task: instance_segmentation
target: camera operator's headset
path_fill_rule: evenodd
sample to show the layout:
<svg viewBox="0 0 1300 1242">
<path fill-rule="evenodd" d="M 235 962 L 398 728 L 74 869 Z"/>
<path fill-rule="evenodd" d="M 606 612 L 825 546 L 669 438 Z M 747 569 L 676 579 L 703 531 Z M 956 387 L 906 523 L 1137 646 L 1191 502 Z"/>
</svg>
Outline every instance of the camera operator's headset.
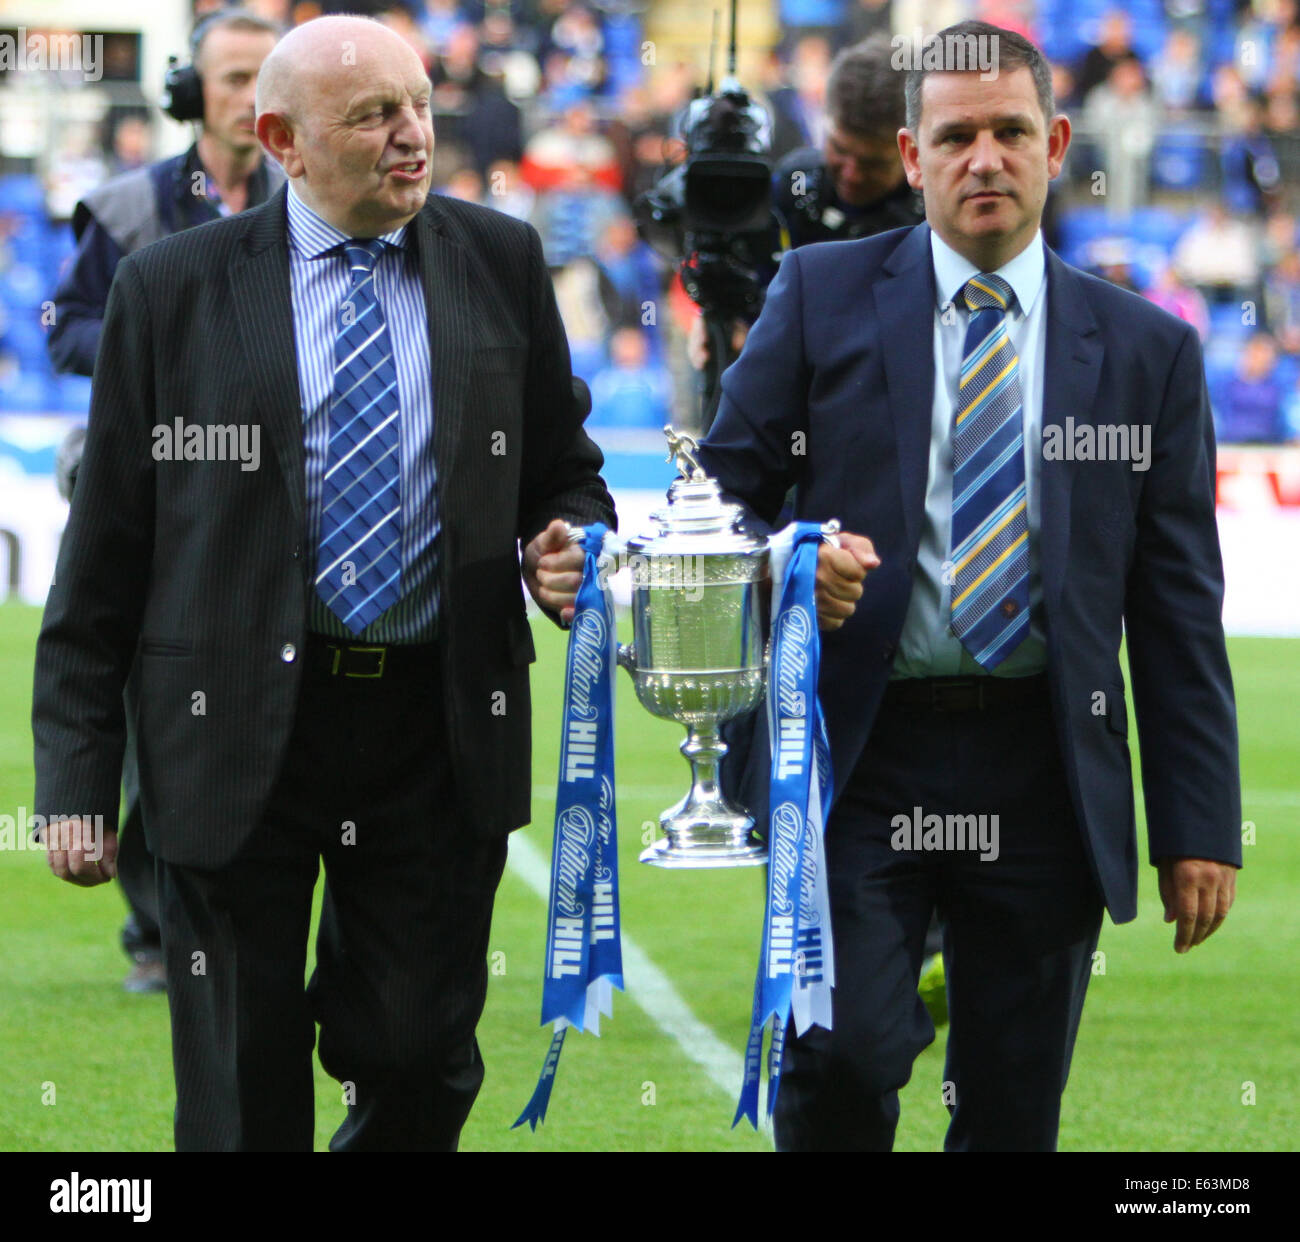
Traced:
<svg viewBox="0 0 1300 1242">
<path fill-rule="evenodd" d="M 177 121 L 186 122 L 191 121 L 202 122 L 204 118 L 204 103 L 201 77 L 193 63 L 198 48 L 208 29 L 225 14 L 225 10 L 219 9 L 201 19 L 192 30 L 189 41 L 190 63 L 182 65 L 174 55 L 169 57 L 160 104 L 163 111 Z"/>
</svg>

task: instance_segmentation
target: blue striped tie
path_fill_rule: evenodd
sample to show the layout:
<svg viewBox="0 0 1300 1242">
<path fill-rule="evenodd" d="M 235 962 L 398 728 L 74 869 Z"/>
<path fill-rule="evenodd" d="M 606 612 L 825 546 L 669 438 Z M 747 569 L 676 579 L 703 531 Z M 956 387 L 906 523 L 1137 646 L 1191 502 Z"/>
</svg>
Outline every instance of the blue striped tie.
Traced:
<svg viewBox="0 0 1300 1242">
<path fill-rule="evenodd" d="M 1022 401 L 1018 358 L 1009 338 L 1005 312 L 1015 294 L 999 276 L 981 273 L 966 283 L 961 295 L 972 314 L 965 340 L 953 437 L 952 588 L 952 629 L 977 664 L 992 671 L 1029 634 L 1028 530 L 1023 452 Z"/>
<path fill-rule="evenodd" d="M 401 597 L 401 500 L 397 372 L 384 314 L 375 292 L 374 269 L 385 243 L 376 239 L 352 239 L 343 245 L 351 273 L 350 289 L 340 307 L 325 475 L 323 480 L 321 534 L 315 588 L 327 606 L 356 635 Z"/>
</svg>

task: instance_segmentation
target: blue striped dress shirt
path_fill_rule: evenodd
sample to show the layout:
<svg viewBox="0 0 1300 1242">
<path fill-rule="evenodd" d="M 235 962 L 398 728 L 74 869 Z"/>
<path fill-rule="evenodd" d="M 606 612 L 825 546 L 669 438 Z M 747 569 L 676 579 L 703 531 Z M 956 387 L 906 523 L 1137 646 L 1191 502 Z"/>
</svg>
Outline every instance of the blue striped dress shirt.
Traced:
<svg viewBox="0 0 1300 1242">
<path fill-rule="evenodd" d="M 387 245 L 375 268 L 375 287 L 387 321 L 398 376 L 402 513 L 402 598 L 355 638 L 313 590 L 309 606 L 308 629 L 356 643 L 415 643 L 432 641 L 437 632 L 437 550 L 438 520 L 433 432 L 432 375 L 426 302 L 415 256 L 408 244 L 410 224 L 381 238 Z M 291 291 L 305 453 L 309 562 L 313 567 L 319 540 L 339 309 L 349 290 L 350 274 L 341 245 L 349 238 L 303 203 L 289 186 L 288 219 Z"/>
</svg>

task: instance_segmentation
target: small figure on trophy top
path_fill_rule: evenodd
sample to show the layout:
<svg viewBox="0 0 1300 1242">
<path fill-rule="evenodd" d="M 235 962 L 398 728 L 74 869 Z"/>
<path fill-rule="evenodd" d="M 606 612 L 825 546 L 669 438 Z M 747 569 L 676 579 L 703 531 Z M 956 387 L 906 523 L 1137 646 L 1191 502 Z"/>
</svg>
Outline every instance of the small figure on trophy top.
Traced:
<svg viewBox="0 0 1300 1242">
<path fill-rule="evenodd" d="M 668 442 L 669 456 L 666 460 L 675 463 L 682 478 L 699 482 L 707 477 L 694 453 L 698 450 L 697 440 L 685 433 L 679 433 L 670 425 L 666 425 L 663 429 Z"/>
</svg>

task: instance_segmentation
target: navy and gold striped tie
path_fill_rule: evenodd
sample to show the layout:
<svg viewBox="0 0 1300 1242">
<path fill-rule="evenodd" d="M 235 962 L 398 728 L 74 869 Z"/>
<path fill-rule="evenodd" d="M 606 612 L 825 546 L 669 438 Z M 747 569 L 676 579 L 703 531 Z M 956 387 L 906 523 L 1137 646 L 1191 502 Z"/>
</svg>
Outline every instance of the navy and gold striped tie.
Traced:
<svg viewBox="0 0 1300 1242">
<path fill-rule="evenodd" d="M 401 597 L 401 502 L 397 371 L 384 313 L 375 291 L 374 270 L 385 243 L 376 239 L 351 239 L 344 247 L 351 274 L 350 288 L 340 308 L 328 445 L 322 497 L 322 516 L 315 588 L 327 606 L 356 635 Z"/>
<path fill-rule="evenodd" d="M 952 567 L 951 611 L 953 631 L 976 662 L 988 671 L 996 668 L 1029 633 L 1028 531 L 1019 359 L 1009 339 L 1005 312 L 1015 296 L 1009 285 L 999 276 L 981 273 L 967 282 L 961 294 L 972 314 L 965 339 L 953 436 Z"/>
</svg>

